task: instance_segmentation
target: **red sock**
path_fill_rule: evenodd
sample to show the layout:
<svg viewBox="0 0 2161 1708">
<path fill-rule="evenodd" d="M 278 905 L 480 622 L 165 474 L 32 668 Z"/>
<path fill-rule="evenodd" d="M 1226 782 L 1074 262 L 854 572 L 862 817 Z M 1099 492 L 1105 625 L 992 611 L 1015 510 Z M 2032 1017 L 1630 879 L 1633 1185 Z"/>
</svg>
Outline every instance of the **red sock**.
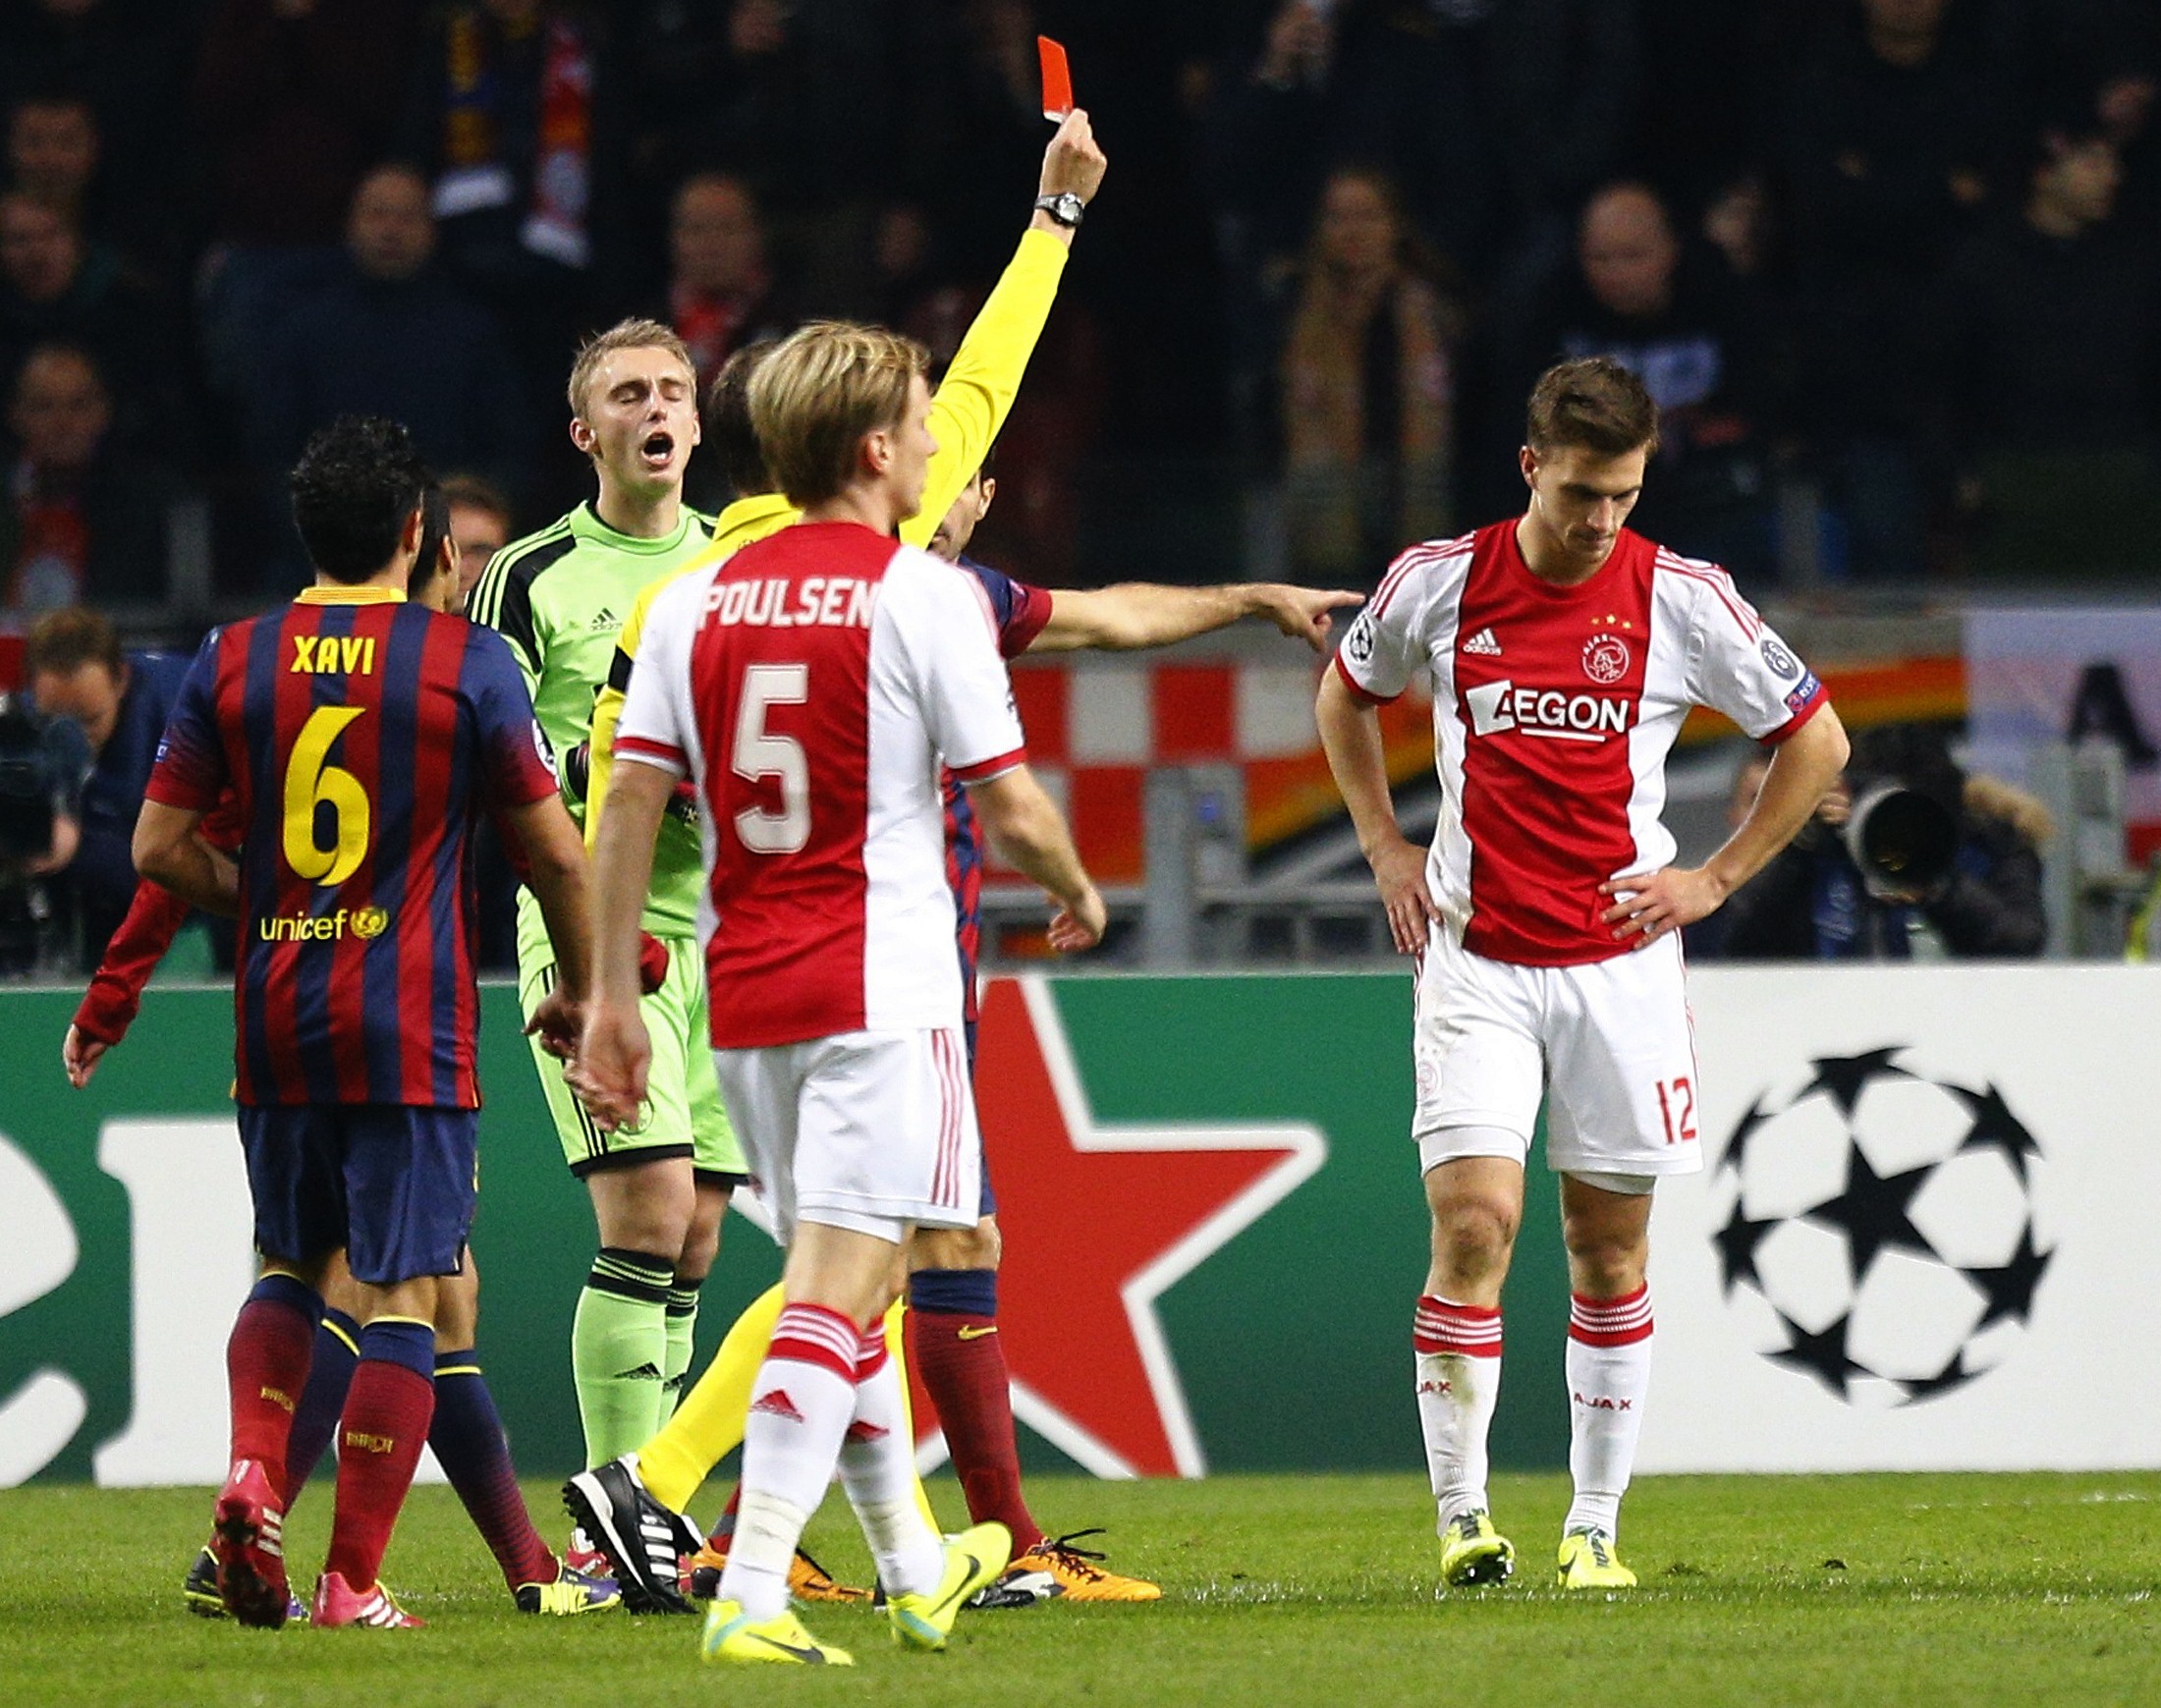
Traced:
<svg viewBox="0 0 2161 1708">
<path fill-rule="evenodd" d="M 732 1490 L 725 1508 L 708 1532 L 707 1543 L 723 1554 L 730 1550 L 742 1498 L 742 1488 L 740 1480 Z"/>
<path fill-rule="evenodd" d="M 403 1362 L 364 1355 L 358 1365 L 341 1421 L 335 1512 L 327 1568 L 342 1574 L 350 1587 L 362 1594 L 376 1585 L 381 1560 L 428 1436 L 434 1406 L 433 1381 Z"/>
<path fill-rule="evenodd" d="M 971 1519 L 1003 1522 L 1012 1533 L 1016 1557 L 1037 1545 L 1044 1535 L 1025 1503 L 1010 1394 L 1010 1381 L 995 1317 L 914 1309 L 906 1313 L 910 1362 L 935 1406 Z"/>
<path fill-rule="evenodd" d="M 231 1458 L 255 1460 L 263 1465 L 273 1489 L 284 1489 L 286 1453 L 296 1405 L 306 1383 L 315 1333 L 314 1295 L 289 1276 L 271 1275 L 258 1282 L 237 1317 L 227 1348 L 231 1423 Z"/>
</svg>

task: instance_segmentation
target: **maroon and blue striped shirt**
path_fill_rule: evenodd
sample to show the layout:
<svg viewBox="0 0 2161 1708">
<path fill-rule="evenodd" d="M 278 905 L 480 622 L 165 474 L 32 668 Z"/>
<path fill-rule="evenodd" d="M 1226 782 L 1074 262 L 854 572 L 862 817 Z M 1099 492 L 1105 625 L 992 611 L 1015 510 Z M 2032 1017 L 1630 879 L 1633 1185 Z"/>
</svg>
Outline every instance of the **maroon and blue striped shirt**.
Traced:
<svg viewBox="0 0 2161 1708">
<path fill-rule="evenodd" d="M 230 783 L 242 818 L 240 940 L 236 982 L 237 1100 L 248 1105 L 321 1103 L 478 1107 L 472 832 L 484 811 L 521 807 L 556 792 L 552 763 L 513 655 L 499 634 L 367 587 L 314 587 L 288 606 L 211 633 L 183 685 L 146 794 L 180 809 L 207 811 Z"/>
</svg>

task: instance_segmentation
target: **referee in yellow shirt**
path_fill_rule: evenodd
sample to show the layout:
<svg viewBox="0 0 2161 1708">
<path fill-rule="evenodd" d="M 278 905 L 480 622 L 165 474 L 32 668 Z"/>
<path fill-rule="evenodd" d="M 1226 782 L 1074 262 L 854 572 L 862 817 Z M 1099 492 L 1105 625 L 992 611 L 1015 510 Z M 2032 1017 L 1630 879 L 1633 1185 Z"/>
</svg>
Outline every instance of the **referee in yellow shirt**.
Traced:
<svg viewBox="0 0 2161 1708">
<path fill-rule="evenodd" d="M 899 530 L 905 542 L 923 547 L 982 464 L 1008 415 L 1054 300 L 1082 212 L 1102 183 L 1107 163 L 1082 110 L 1066 117 L 1046 149 L 1034 208 L 1016 253 L 958 348 L 933 398 L 929 429 L 939 449 L 931 459 L 920 513 Z M 777 1286 L 744 1312 L 712 1363 L 659 1434 L 634 1457 L 644 1480 L 627 1459 L 598 1465 L 566 1485 L 566 1501 L 582 1527 L 618 1564 L 626 1605 L 655 1611 L 692 1612 L 677 1590 L 677 1555 L 697 1549 L 704 1539 L 679 1517 L 712 1464 L 740 1440 L 751 1383 L 781 1305 Z M 665 585 L 795 522 L 800 514 L 756 467 L 729 467 L 724 472 L 741 496 L 716 517 L 710 546 L 643 590 L 621 629 L 607 684 L 595 703 L 591 725 L 585 824 L 589 845 L 597 829 L 612 774 L 612 745 L 640 634 L 653 602 Z M 708 413 L 740 412 L 754 352 L 739 352 L 715 382 Z M 860 1596 L 839 1588 L 800 1555 L 790 1587 L 804 1599 Z M 638 1510 L 650 1488 L 670 1516 L 641 1526 Z M 715 431 L 722 448 L 754 443 L 743 432 Z M 899 1358 L 897 1308 L 887 1325 Z"/>
</svg>

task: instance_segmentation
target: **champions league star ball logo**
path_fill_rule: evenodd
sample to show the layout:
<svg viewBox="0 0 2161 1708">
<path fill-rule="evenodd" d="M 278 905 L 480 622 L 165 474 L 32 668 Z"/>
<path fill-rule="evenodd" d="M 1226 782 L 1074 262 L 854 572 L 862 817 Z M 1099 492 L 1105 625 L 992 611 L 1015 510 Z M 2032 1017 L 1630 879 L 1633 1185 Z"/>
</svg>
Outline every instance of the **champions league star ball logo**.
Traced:
<svg viewBox="0 0 2161 1708">
<path fill-rule="evenodd" d="M 1812 1079 L 1791 1098 L 1762 1095 L 1731 1133 L 1713 1176 L 1713 1190 L 1732 1204 L 1714 1239 L 1728 1306 L 1750 1323 L 1755 1346 L 1773 1361 L 1805 1372 L 1848 1403 L 1889 1408 L 1949 1394 L 1992 1370 L 2013 1352 L 2032 1314 L 2036 1290 L 2056 1252 L 2037 1248 L 2035 1197 L 2046 1167 L 2039 1146 L 1992 1083 L 1982 1090 L 1927 1079 L 1898 1064 L 1903 1045 L 1816 1062 Z"/>
<path fill-rule="evenodd" d="M 1582 656 L 1583 669 L 1591 681 L 1603 685 L 1619 683 L 1628 673 L 1631 662 L 1630 650 L 1621 638 L 1611 634 L 1597 634 L 1586 642 Z"/>
<path fill-rule="evenodd" d="M 1362 664 L 1370 663 L 1375 649 L 1373 627 L 1369 613 L 1362 611 L 1352 627 L 1345 640 L 1345 648 L 1356 662 Z"/>
</svg>

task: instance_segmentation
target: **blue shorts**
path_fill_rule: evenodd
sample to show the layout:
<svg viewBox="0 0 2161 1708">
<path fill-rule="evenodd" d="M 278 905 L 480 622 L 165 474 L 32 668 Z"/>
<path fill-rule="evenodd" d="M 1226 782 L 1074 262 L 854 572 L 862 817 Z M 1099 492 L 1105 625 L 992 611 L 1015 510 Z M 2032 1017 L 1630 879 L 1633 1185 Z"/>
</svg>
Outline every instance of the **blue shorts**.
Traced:
<svg viewBox="0 0 2161 1708">
<path fill-rule="evenodd" d="M 352 1276 L 367 1285 L 390 1286 L 420 1277 L 460 1273 L 476 1201 L 477 1111 L 420 1105 L 312 1105 L 241 1106 L 239 1125 L 254 1210 L 256 1245 L 265 1257 L 307 1263 L 344 1246 Z"/>
<path fill-rule="evenodd" d="M 981 1152 L 979 1202 L 979 1218 L 995 1215 L 997 1206 L 989 1171 L 986 1140 L 982 1137 L 981 1123 L 977 1120 L 978 1141 Z M 972 1019 L 964 1022 L 967 1045 L 971 1096 L 976 1057 L 978 1022 Z"/>
</svg>

